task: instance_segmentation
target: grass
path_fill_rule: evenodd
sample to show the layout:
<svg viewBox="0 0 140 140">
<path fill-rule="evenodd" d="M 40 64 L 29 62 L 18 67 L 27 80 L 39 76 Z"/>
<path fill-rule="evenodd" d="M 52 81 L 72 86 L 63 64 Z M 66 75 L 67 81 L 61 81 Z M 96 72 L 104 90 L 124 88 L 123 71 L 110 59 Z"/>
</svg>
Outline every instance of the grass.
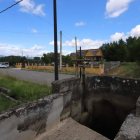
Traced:
<svg viewBox="0 0 140 140">
<path fill-rule="evenodd" d="M 51 73 L 54 73 L 54 70 L 50 70 L 42 69 L 24 69 L 26 68 L 20 70 L 34 71 L 41 72 Z M 74 75 L 76 75 L 76 72 L 75 71 L 71 72 L 73 71 L 63 71 L 59 70 L 59 72 L 58 70 L 59 74 Z M 93 75 L 95 74 L 91 74 L 86 72 L 86 75 Z"/>
<path fill-rule="evenodd" d="M 110 71 L 105 73 L 105 75 L 111 75 L 123 77 L 136 78 L 140 78 L 140 66 L 135 62 L 128 62 L 124 64 L 123 64 L 116 68 Z"/>
<path fill-rule="evenodd" d="M 14 99 L 18 100 L 19 104 L 25 103 L 36 100 L 40 98 L 42 98 L 51 94 L 51 87 L 46 85 L 43 85 L 27 81 L 17 79 L 17 78 L 9 76 L 10 75 L 4 75 L 0 74 L 0 86 L 3 87 L 4 87 L 11 90 L 12 92 L 8 94 L 11 97 L 16 98 Z M 0 97 L 0 108 L 6 108 L 2 106 L 7 106 L 4 104 L 2 105 L 1 101 L 6 99 L 2 98 L 4 97 Z M 5 103 L 6 103 L 8 107 L 8 104 L 9 104 L 9 107 L 7 108 L 11 107 L 10 102 L 11 102 L 9 99 L 9 103 L 8 103 L 8 99 Z M 17 104 L 12 104 L 15 105 Z"/>
<path fill-rule="evenodd" d="M 5 110 L 9 109 L 19 104 L 20 103 L 16 103 L 11 101 L 5 97 L 0 94 L 0 112 L 1 112 Z"/>
</svg>

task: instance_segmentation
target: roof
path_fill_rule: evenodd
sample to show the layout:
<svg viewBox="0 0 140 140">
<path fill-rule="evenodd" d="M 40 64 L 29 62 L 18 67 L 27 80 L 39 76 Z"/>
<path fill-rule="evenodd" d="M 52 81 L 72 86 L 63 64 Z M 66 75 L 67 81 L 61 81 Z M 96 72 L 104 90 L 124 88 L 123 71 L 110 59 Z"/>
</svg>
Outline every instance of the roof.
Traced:
<svg viewBox="0 0 140 140">
<path fill-rule="evenodd" d="M 88 51 L 90 50 L 93 54 L 94 55 L 96 56 L 99 51 L 99 49 L 91 49 L 87 50 L 81 50 L 81 55 L 84 56 L 85 56 Z M 76 53 L 74 53 L 70 56 L 75 57 L 76 55 Z M 77 53 L 80 57 L 80 50 L 78 50 Z"/>
</svg>

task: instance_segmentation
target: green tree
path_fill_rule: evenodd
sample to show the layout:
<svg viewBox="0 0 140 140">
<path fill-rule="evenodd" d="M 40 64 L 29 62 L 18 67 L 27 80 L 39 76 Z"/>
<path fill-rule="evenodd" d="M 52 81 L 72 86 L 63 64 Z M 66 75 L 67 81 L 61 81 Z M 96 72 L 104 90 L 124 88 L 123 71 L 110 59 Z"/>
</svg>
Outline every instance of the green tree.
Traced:
<svg viewBox="0 0 140 140">
<path fill-rule="evenodd" d="M 47 64 L 51 63 L 51 57 L 46 54 L 43 54 L 43 57 L 41 58 L 43 62 Z"/>
</svg>

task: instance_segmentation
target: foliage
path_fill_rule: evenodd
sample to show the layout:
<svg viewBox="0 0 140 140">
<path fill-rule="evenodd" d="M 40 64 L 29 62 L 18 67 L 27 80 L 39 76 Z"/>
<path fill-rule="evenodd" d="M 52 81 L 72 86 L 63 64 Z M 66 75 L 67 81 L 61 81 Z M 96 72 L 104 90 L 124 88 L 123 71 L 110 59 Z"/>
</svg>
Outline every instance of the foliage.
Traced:
<svg viewBox="0 0 140 140">
<path fill-rule="evenodd" d="M 101 59 L 100 64 L 104 64 L 104 60 L 103 62 Z"/>
<path fill-rule="evenodd" d="M 63 54 L 62 56 L 62 61 L 64 64 L 68 64 L 72 66 L 74 64 L 74 60 L 73 62 L 72 59 L 70 55 L 64 56 Z"/>
<path fill-rule="evenodd" d="M 140 37 L 130 37 L 126 39 L 126 42 L 125 42 L 121 39 L 117 42 L 103 44 L 100 48 L 102 50 L 104 57 L 107 61 L 120 61 L 122 62 L 127 61 L 129 62 L 140 61 Z"/>
<path fill-rule="evenodd" d="M 28 61 L 26 57 L 25 56 L 20 58 L 20 63 L 27 63 Z"/>
<path fill-rule="evenodd" d="M 46 54 L 43 54 L 43 57 L 41 59 L 44 63 L 48 64 L 51 63 L 51 57 Z"/>
</svg>

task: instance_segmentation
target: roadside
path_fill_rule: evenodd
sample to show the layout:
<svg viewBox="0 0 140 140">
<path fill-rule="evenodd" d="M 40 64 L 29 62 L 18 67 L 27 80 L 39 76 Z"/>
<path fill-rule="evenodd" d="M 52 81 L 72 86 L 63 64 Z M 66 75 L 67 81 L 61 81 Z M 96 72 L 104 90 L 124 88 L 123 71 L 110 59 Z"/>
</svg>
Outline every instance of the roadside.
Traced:
<svg viewBox="0 0 140 140">
<path fill-rule="evenodd" d="M 50 95 L 52 91 L 50 86 L 44 85 L 39 84 L 28 81 L 20 80 L 14 77 L 12 77 L 8 75 L 4 75 L 0 74 L 0 87 L 3 87 L 7 89 L 11 90 L 11 92 L 6 93 L 6 95 L 16 100 L 18 102 L 13 102 L 5 97 L 1 94 L 0 95 L 0 112 L 15 106 L 20 104 L 25 103 L 39 99 L 44 97 Z"/>
<path fill-rule="evenodd" d="M 117 76 L 123 77 L 136 78 L 140 78 L 140 66 L 135 62 L 127 62 L 127 63 L 120 65 L 120 66 L 109 71 L 104 73 L 104 75 L 108 75 Z"/>
<path fill-rule="evenodd" d="M 54 70 L 38 69 L 28 69 L 22 68 L 24 69 L 20 69 L 23 70 L 32 71 L 43 72 L 50 73 L 54 73 Z M 63 71 L 59 70 L 58 72 L 59 74 L 72 75 L 76 75 L 76 72 L 74 71 Z M 88 73 L 86 71 L 86 75 L 98 75 L 96 74 L 92 73 L 94 74 Z"/>
<path fill-rule="evenodd" d="M 15 78 L 27 81 L 30 81 L 35 83 L 44 84 L 42 85 L 47 85 L 51 86 L 51 83 L 54 81 L 55 77 L 54 73 L 41 72 L 33 71 L 21 70 L 16 68 L 12 69 L 7 69 L 1 68 L 0 71 L 0 73 L 5 75 L 9 75 L 13 77 L 17 77 Z M 63 74 L 59 74 L 59 80 L 70 78 L 75 77 L 75 75 L 69 75 Z"/>
</svg>

